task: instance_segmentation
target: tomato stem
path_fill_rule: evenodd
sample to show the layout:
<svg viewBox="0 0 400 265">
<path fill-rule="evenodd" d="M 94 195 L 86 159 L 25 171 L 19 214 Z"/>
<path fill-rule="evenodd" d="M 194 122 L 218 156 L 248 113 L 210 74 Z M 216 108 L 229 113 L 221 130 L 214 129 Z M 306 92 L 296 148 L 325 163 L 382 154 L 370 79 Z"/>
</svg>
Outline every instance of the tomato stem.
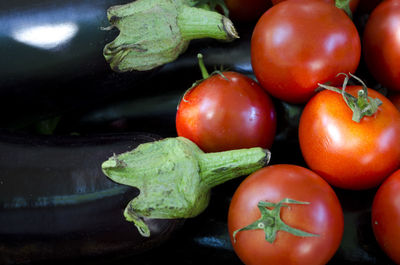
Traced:
<svg viewBox="0 0 400 265">
<path fill-rule="evenodd" d="M 209 74 L 206 68 L 204 63 L 203 56 L 201 53 L 198 53 L 197 56 L 200 70 L 201 70 L 202 75 L 203 79 L 207 79 L 209 76 Z"/>
<path fill-rule="evenodd" d="M 335 4 L 337 8 L 342 9 L 350 18 L 351 20 L 353 17 L 352 12 L 349 5 L 350 4 L 350 0 L 335 0 Z"/>
<path fill-rule="evenodd" d="M 269 243 L 273 243 L 276 239 L 277 233 L 279 230 L 288 232 L 296 236 L 305 237 L 315 237 L 320 235 L 313 234 L 303 231 L 287 225 L 282 220 L 280 216 L 282 206 L 283 207 L 289 207 L 288 204 L 292 204 L 307 205 L 311 203 L 294 200 L 289 198 L 286 198 L 277 203 L 273 203 L 265 201 L 259 201 L 257 205 L 261 214 L 260 218 L 251 224 L 233 232 L 233 238 L 236 243 L 236 236 L 238 232 L 249 230 L 257 230 L 259 229 L 264 230 L 265 238 Z"/>
<path fill-rule="evenodd" d="M 363 89 L 359 90 L 356 97 L 350 94 L 345 91 L 347 84 L 349 80 L 349 75 L 342 73 L 337 75 L 346 75 L 341 89 L 331 86 L 320 84 L 319 83 L 319 87 L 322 88 L 339 93 L 341 94 L 344 100 L 348 106 L 353 112 L 352 120 L 359 123 L 364 116 L 371 116 L 375 114 L 382 103 L 380 99 L 376 98 L 372 98 L 368 96 L 368 89 L 365 83 L 359 78 L 350 73 L 348 74 L 362 84 Z"/>
</svg>

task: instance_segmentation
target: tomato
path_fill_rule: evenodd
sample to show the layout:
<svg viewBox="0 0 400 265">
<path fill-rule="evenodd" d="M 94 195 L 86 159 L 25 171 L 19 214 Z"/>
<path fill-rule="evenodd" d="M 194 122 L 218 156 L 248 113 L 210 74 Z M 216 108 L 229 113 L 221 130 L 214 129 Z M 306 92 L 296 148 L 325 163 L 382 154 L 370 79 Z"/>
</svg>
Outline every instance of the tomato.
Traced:
<svg viewBox="0 0 400 265">
<path fill-rule="evenodd" d="M 283 265 L 290 264 L 307 265 L 326 264 L 336 252 L 341 242 L 344 225 L 342 208 L 335 193 L 328 183 L 319 176 L 308 169 L 298 166 L 286 164 L 280 164 L 266 167 L 251 174 L 239 185 L 232 198 L 228 213 L 228 230 L 234 250 L 242 261 L 247 265 L 278 264 Z M 277 231 L 275 239 L 268 243 L 263 229 L 244 230 L 243 228 L 253 223 L 262 216 L 261 212 L 265 207 L 258 208 L 259 202 L 277 203 L 286 198 L 309 204 L 284 203 L 289 207 L 282 206 L 278 212 L 277 219 L 272 219 L 270 223 L 278 223 L 279 215 L 282 222 L 290 227 L 313 235 L 305 236 L 297 236 L 282 230 Z M 266 230 L 272 229 L 273 225 L 269 226 L 267 221 L 263 227 L 270 227 Z M 267 207 L 271 210 L 276 208 Z"/>
<path fill-rule="evenodd" d="M 369 71 L 376 80 L 384 86 L 391 90 L 400 91 L 400 40 L 399 36 L 400 20 L 400 2 L 397 0 L 387 0 L 380 3 L 372 12 L 366 24 L 363 35 L 363 55 Z"/>
<path fill-rule="evenodd" d="M 364 116 L 358 123 L 352 120 L 353 113 L 344 100 L 341 94 L 328 90 L 321 91 L 307 103 L 300 118 L 299 129 L 299 141 L 302 154 L 308 166 L 332 185 L 347 189 L 365 189 L 377 186 L 400 165 L 400 113 L 396 108 L 386 97 L 372 89 L 368 89 L 368 95 L 373 98 L 378 98 L 383 103 L 378 108 L 376 113 L 371 116 Z M 347 86 L 346 91 L 355 97 L 363 87 L 361 86 Z"/>
<path fill-rule="evenodd" d="M 257 147 L 270 148 L 273 142 L 276 130 L 276 114 L 273 102 L 264 90 L 252 79 L 242 74 L 234 72 L 223 72 L 223 76 L 216 74 L 206 79 L 185 94 L 179 104 L 176 119 L 177 134 L 191 140 L 199 146 L 204 152 L 213 152 L 244 148 Z"/>
<path fill-rule="evenodd" d="M 258 19 L 267 9 L 271 7 L 271 2 L 266 0 L 245 0 L 247 1 L 241 0 L 225 0 L 225 3 L 229 11 L 229 17 L 234 20 L 243 21 L 254 21 Z"/>
<path fill-rule="evenodd" d="M 355 9 L 356 11 L 358 5 L 359 5 L 360 0 L 350 0 L 349 5 L 351 11 L 354 12 L 355 12 Z M 287 0 L 272 0 L 272 4 L 275 5 L 281 2 L 285 1 Z M 320 0 L 334 5 L 335 5 L 335 0 Z M 367 2 L 371 0 L 369 0 L 368 1 L 364 1 Z"/>
<path fill-rule="evenodd" d="M 374 198 L 371 215 L 372 217 L 372 226 L 375 237 L 377 241 L 383 250 L 396 264 L 400 264 L 400 191 L 400 170 L 398 170 L 387 178 L 379 188 Z"/>
<path fill-rule="evenodd" d="M 360 39 L 356 28 L 353 22 L 345 13 L 334 6 L 319 0 L 300 0 L 296 1 L 285 1 L 268 9 L 257 23 L 254 29 L 251 41 L 251 62 L 256 78 L 260 83 L 272 96 L 291 103 L 304 103 L 313 95 L 319 83 L 331 82 L 333 84 L 339 84 L 343 81 L 343 77 L 336 77 L 339 72 L 353 73 L 358 67 L 361 52 Z"/>
</svg>

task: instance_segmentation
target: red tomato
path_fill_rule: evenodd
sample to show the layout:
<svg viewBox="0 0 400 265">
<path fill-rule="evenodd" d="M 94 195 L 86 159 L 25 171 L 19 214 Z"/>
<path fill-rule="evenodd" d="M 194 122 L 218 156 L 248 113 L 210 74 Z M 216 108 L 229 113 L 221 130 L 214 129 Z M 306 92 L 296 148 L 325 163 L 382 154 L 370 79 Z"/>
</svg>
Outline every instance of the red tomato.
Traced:
<svg viewBox="0 0 400 265">
<path fill-rule="evenodd" d="M 350 0 L 349 5 L 350 8 L 352 12 L 355 12 L 360 1 L 361 0 Z M 272 4 L 275 5 L 281 2 L 285 1 L 287 0 L 272 0 Z M 335 0 L 320 0 L 334 5 L 335 5 Z M 369 1 L 371 0 L 367 0 Z M 365 2 L 367 2 L 366 0 Z"/>
<path fill-rule="evenodd" d="M 397 0 L 388 0 L 380 3 L 372 12 L 366 24 L 363 35 L 363 55 L 368 68 L 373 77 L 384 86 L 391 90 L 400 91 L 400 38 L 398 37 L 400 33 L 400 2 Z"/>
<path fill-rule="evenodd" d="M 229 17 L 234 20 L 245 21 L 254 21 L 258 19 L 267 9 L 271 7 L 271 2 L 266 0 L 229 0 L 225 0 L 225 3 L 229 11 Z"/>
<path fill-rule="evenodd" d="M 292 103 L 304 103 L 313 95 L 319 83 L 325 83 L 329 81 L 333 84 L 339 84 L 343 81 L 343 77 L 336 77 L 339 72 L 354 72 L 358 67 L 361 51 L 359 35 L 354 24 L 346 14 L 334 6 L 319 0 L 299 0 L 297 1 L 285 1 L 268 9 L 256 24 L 251 41 L 251 61 L 255 75 L 262 86 L 273 96 Z"/>
<path fill-rule="evenodd" d="M 176 126 L 178 135 L 188 138 L 198 145 L 204 152 L 213 152 L 244 148 L 257 147 L 270 148 L 274 139 L 276 128 L 276 112 L 272 101 L 262 88 L 254 81 L 248 77 L 242 74 L 233 72 L 223 72 L 224 77 L 218 74 L 211 76 L 189 91 L 185 94 L 178 107 L 176 119 Z"/>
<path fill-rule="evenodd" d="M 365 189 L 377 186 L 390 174 L 400 166 L 400 113 L 388 99 L 376 91 L 369 89 L 367 94 L 373 98 L 378 98 L 383 102 L 374 115 L 363 117 L 359 123 L 352 120 L 352 112 L 345 102 L 341 94 L 327 90 L 321 91 L 310 100 L 306 105 L 301 116 L 299 126 L 299 137 L 300 147 L 304 158 L 309 167 L 332 185 L 347 189 Z M 345 90 L 354 96 L 363 87 L 359 86 L 349 86 Z"/>
<path fill-rule="evenodd" d="M 396 264 L 400 264 L 400 191 L 400 170 L 398 170 L 386 179 L 379 188 L 374 198 L 372 209 L 372 226 L 374 234 L 379 244 L 383 250 Z"/>
<path fill-rule="evenodd" d="M 247 265 L 277 264 L 282 265 L 290 264 L 309 265 L 326 264 L 337 250 L 341 242 L 344 225 L 342 208 L 336 194 L 326 181 L 310 170 L 299 166 L 280 164 L 266 167 L 253 173 L 243 181 L 235 192 L 229 207 L 228 218 L 228 228 L 234 250 L 242 261 Z M 271 243 L 266 240 L 263 229 L 238 231 L 233 239 L 234 232 L 253 223 L 262 216 L 257 204 L 261 201 L 276 203 L 285 198 L 306 202 L 310 204 L 286 204 L 290 207 L 282 207 L 279 216 L 286 225 L 318 236 L 305 237 L 297 236 L 285 231 L 278 230 L 275 240 Z"/>
</svg>

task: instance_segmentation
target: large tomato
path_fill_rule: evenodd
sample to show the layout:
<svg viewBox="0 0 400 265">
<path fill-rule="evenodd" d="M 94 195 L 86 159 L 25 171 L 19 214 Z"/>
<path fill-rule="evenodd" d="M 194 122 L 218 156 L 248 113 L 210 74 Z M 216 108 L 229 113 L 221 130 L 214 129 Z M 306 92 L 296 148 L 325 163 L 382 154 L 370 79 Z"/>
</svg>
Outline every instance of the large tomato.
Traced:
<svg viewBox="0 0 400 265">
<path fill-rule="evenodd" d="M 374 234 L 379 244 L 384 251 L 396 264 L 400 264 L 400 191 L 400 170 L 398 170 L 390 176 L 379 188 L 374 198 L 372 209 L 372 225 Z"/>
<path fill-rule="evenodd" d="M 243 148 L 257 147 L 270 148 L 274 139 L 276 128 L 276 114 L 273 102 L 261 87 L 252 79 L 242 74 L 234 72 L 222 72 L 223 76 L 219 74 L 212 75 L 190 90 L 185 94 L 178 107 L 176 118 L 176 126 L 178 135 L 188 138 L 198 145 L 204 152 L 212 152 Z"/>
<path fill-rule="evenodd" d="M 373 77 L 384 86 L 392 90 L 400 91 L 400 40 L 399 36 L 400 20 L 400 1 L 396 0 L 387 0 L 380 3 L 372 12 L 366 24 L 363 35 L 363 55 L 369 70 Z"/>
<path fill-rule="evenodd" d="M 328 181 L 331 185 L 347 189 L 365 189 L 377 186 L 390 174 L 400 166 L 400 113 L 396 108 L 386 97 L 372 89 L 368 89 L 368 95 L 372 98 L 378 98 L 382 103 L 373 116 L 364 116 L 358 123 L 352 119 L 353 112 L 346 103 L 340 93 L 328 90 L 321 91 L 310 100 L 306 105 L 301 116 L 299 126 L 299 137 L 300 147 L 304 158 L 310 168 Z M 364 88 L 361 86 L 348 86 L 345 91 L 356 97 L 358 92 Z"/>
<path fill-rule="evenodd" d="M 352 12 L 353 12 L 357 9 L 358 3 L 359 5 L 360 0 L 350 0 L 349 3 L 349 7 Z M 285 1 L 287 0 L 272 0 L 272 4 L 275 5 L 281 2 Z M 336 1 L 334 0 L 320 0 L 335 5 L 336 3 Z M 371 1 L 369 0 L 366 2 Z"/>
<path fill-rule="evenodd" d="M 292 264 L 303 265 L 309 265 L 326 264 L 332 257 L 339 247 L 342 238 L 344 225 L 342 208 L 336 194 L 327 182 L 313 172 L 300 166 L 280 164 L 266 167 L 248 176 L 239 186 L 233 195 L 228 214 L 228 228 L 234 250 L 242 261 L 247 265 L 277 264 L 282 265 Z M 258 222 L 263 215 L 265 217 L 264 222 Z M 275 235 L 274 228 L 279 228 Z M 290 199 L 295 201 L 284 200 Z"/>
<path fill-rule="evenodd" d="M 331 82 L 331 84 L 339 84 L 344 80 L 336 75 L 341 72 L 354 72 L 358 67 L 361 51 L 360 40 L 357 29 L 351 19 L 341 10 L 332 5 L 319 0 L 299 0 L 297 1 L 285 1 L 268 9 L 258 21 L 253 32 L 251 43 L 251 61 L 255 75 L 262 86 L 273 96 L 292 103 L 304 103 L 312 96 L 319 83 Z"/>
<path fill-rule="evenodd" d="M 256 21 L 266 10 L 272 6 L 271 2 L 266 0 L 225 0 L 225 3 L 229 11 L 229 17 L 234 20 L 243 21 Z"/>
</svg>

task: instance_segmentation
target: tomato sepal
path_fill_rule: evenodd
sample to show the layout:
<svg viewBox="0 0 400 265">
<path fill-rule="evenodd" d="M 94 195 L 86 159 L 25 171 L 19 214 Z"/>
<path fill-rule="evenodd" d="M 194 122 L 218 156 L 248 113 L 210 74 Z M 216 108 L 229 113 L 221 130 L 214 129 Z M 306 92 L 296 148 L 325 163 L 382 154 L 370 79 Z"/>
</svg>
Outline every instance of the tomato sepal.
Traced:
<svg viewBox="0 0 400 265">
<path fill-rule="evenodd" d="M 350 0 L 335 0 L 335 6 L 338 8 L 343 10 L 352 20 L 353 16 L 350 6 Z"/>
<path fill-rule="evenodd" d="M 331 86 L 322 84 L 318 84 L 320 88 L 321 88 L 336 92 L 341 94 L 344 100 L 353 113 L 352 120 L 359 123 L 364 116 L 373 116 L 377 111 L 380 105 L 382 105 L 382 101 L 377 98 L 373 98 L 368 96 L 368 89 L 365 83 L 360 79 L 354 75 L 350 73 L 348 74 L 362 84 L 363 88 L 359 90 L 356 97 L 350 94 L 345 91 L 347 84 L 349 80 L 349 75 L 342 73 L 337 75 L 346 75 L 341 89 Z"/>
<path fill-rule="evenodd" d="M 282 206 L 283 207 L 291 207 L 287 204 L 295 204 L 304 205 L 311 204 L 308 202 L 299 201 L 288 198 L 285 198 L 278 202 L 279 203 L 274 203 L 266 201 L 259 201 L 257 205 L 260 211 L 261 215 L 259 219 L 252 223 L 244 227 L 234 231 L 232 237 L 233 235 L 234 242 L 236 242 L 236 236 L 238 232 L 249 230 L 258 230 L 256 229 L 264 230 L 265 236 L 265 240 L 271 244 L 275 241 L 278 231 L 285 231 L 293 235 L 301 237 L 316 237 L 320 235 L 310 233 L 290 226 L 283 222 L 280 216 Z"/>
</svg>

